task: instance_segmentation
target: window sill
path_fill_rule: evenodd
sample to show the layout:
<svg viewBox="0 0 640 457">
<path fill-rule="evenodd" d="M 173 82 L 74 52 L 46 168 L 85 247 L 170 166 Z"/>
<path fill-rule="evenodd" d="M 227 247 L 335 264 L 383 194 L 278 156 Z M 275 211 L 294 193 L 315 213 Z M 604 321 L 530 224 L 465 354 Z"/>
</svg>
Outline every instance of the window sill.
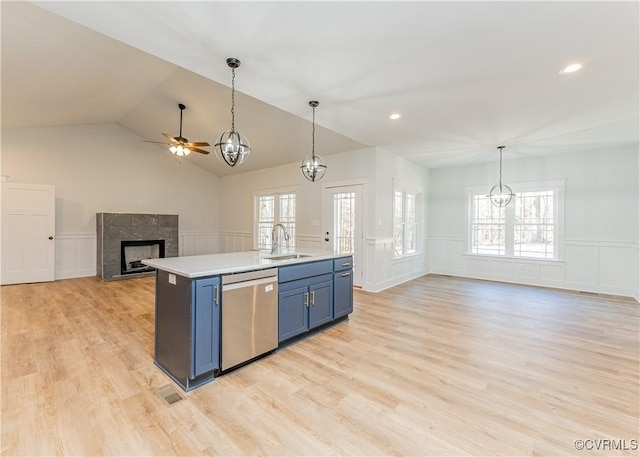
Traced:
<svg viewBox="0 0 640 457">
<path fill-rule="evenodd" d="M 496 259 L 500 260 L 502 259 L 512 261 L 521 261 L 530 262 L 561 263 L 565 263 L 565 260 L 559 259 L 551 259 L 531 257 L 507 256 L 496 255 L 482 254 L 478 254 L 464 253 L 463 257 L 475 258 Z"/>
<path fill-rule="evenodd" d="M 422 252 L 417 252 L 415 253 L 407 254 L 399 256 L 395 256 L 391 259 L 394 260 L 401 260 L 415 257 L 422 256 L 425 254 Z"/>
</svg>

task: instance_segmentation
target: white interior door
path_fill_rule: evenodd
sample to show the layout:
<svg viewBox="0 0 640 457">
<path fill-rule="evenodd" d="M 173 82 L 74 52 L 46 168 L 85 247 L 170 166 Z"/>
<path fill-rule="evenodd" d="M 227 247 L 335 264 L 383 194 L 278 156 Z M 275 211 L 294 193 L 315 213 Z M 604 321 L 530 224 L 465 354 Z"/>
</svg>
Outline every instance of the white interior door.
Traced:
<svg viewBox="0 0 640 457">
<path fill-rule="evenodd" d="M 363 207 L 362 198 L 363 186 L 359 184 L 336 187 L 326 187 L 324 196 L 325 206 L 325 235 L 324 239 L 326 248 L 338 254 L 352 254 L 354 258 L 354 285 L 361 287 L 363 275 L 362 248 L 363 244 Z"/>
<path fill-rule="evenodd" d="M 2 284 L 11 284 L 54 281 L 54 258 L 55 246 L 54 242 L 55 224 L 55 186 L 24 184 L 2 183 L 2 266 Z"/>
</svg>

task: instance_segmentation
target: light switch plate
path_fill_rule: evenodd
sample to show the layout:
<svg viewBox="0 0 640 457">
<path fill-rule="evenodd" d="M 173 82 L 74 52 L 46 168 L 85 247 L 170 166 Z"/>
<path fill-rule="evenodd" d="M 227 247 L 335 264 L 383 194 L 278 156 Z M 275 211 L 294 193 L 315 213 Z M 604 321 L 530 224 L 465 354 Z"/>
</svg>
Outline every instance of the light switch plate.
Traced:
<svg viewBox="0 0 640 457">
<path fill-rule="evenodd" d="M 176 285 L 176 275 L 174 274 L 169 274 L 168 276 L 168 280 L 169 284 Z"/>
</svg>

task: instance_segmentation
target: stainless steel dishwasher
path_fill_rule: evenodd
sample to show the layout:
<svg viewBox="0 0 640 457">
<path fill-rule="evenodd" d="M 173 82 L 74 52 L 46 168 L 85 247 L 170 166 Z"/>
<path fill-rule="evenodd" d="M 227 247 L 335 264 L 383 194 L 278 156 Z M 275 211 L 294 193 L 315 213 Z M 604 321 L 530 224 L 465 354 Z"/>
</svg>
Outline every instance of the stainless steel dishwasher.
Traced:
<svg viewBox="0 0 640 457">
<path fill-rule="evenodd" d="M 278 344 L 278 286 L 277 267 L 265 270 L 261 270 L 234 274 L 222 275 L 221 334 L 221 370 L 226 370 L 277 348 Z"/>
</svg>

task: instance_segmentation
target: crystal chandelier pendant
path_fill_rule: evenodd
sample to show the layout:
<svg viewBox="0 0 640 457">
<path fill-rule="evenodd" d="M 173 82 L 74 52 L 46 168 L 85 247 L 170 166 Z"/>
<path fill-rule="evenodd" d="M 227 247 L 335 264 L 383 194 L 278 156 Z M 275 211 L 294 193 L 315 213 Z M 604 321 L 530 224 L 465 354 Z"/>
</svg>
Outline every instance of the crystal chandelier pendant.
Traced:
<svg viewBox="0 0 640 457">
<path fill-rule="evenodd" d="M 514 195 L 511 188 L 507 185 L 502 183 L 502 152 L 505 146 L 499 146 L 498 148 L 500 152 L 500 157 L 499 161 L 500 165 L 499 172 L 499 184 L 493 186 L 490 191 L 489 197 L 492 204 L 497 207 L 506 207 L 511 201 Z"/>
<path fill-rule="evenodd" d="M 489 195 L 491 202 L 494 206 L 500 207 L 504 207 L 509 204 L 514 194 L 509 186 L 501 183 L 492 187 Z"/>
<path fill-rule="evenodd" d="M 303 175 L 309 180 L 313 182 L 318 181 L 323 178 L 326 171 L 327 167 L 323 160 L 320 156 L 316 155 L 312 155 L 305 158 L 302 163 L 301 168 Z"/>
<path fill-rule="evenodd" d="M 215 145 L 217 154 L 216 155 L 221 161 L 232 167 L 242 164 L 249 155 L 251 151 L 250 145 L 247 139 L 238 132 L 232 131 L 226 131 L 220 136 Z"/>
<path fill-rule="evenodd" d="M 226 62 L 228 66 L 232 69 L 232 93 L 231 116 L 232 122 L 230 131 L 225 131 L 218 139 L 214 147 L 216 153 L 216 157 L 221 161 L 232 167 L 242 164 L 248 157 L 251 151 L 250 145 L 247 139 L 241 134 L 235 130 L 235 69 L 240 66 L 240 61 L 235 58 L 228 58 Z"/>
<path fill-rule="evenodd" d="M 315 154 L 315 108 L 319 105 L 319 101 L 310 101 L 308 105 L 312 107 L 313 114 L 312 129 L 312 154 L 304 159 L 300 167 L 303 175 L 308 180 L 313 182 L 321 180 L 325 175 L 327 167 L 323 159 L 319 156 Z"/>
</svg>

